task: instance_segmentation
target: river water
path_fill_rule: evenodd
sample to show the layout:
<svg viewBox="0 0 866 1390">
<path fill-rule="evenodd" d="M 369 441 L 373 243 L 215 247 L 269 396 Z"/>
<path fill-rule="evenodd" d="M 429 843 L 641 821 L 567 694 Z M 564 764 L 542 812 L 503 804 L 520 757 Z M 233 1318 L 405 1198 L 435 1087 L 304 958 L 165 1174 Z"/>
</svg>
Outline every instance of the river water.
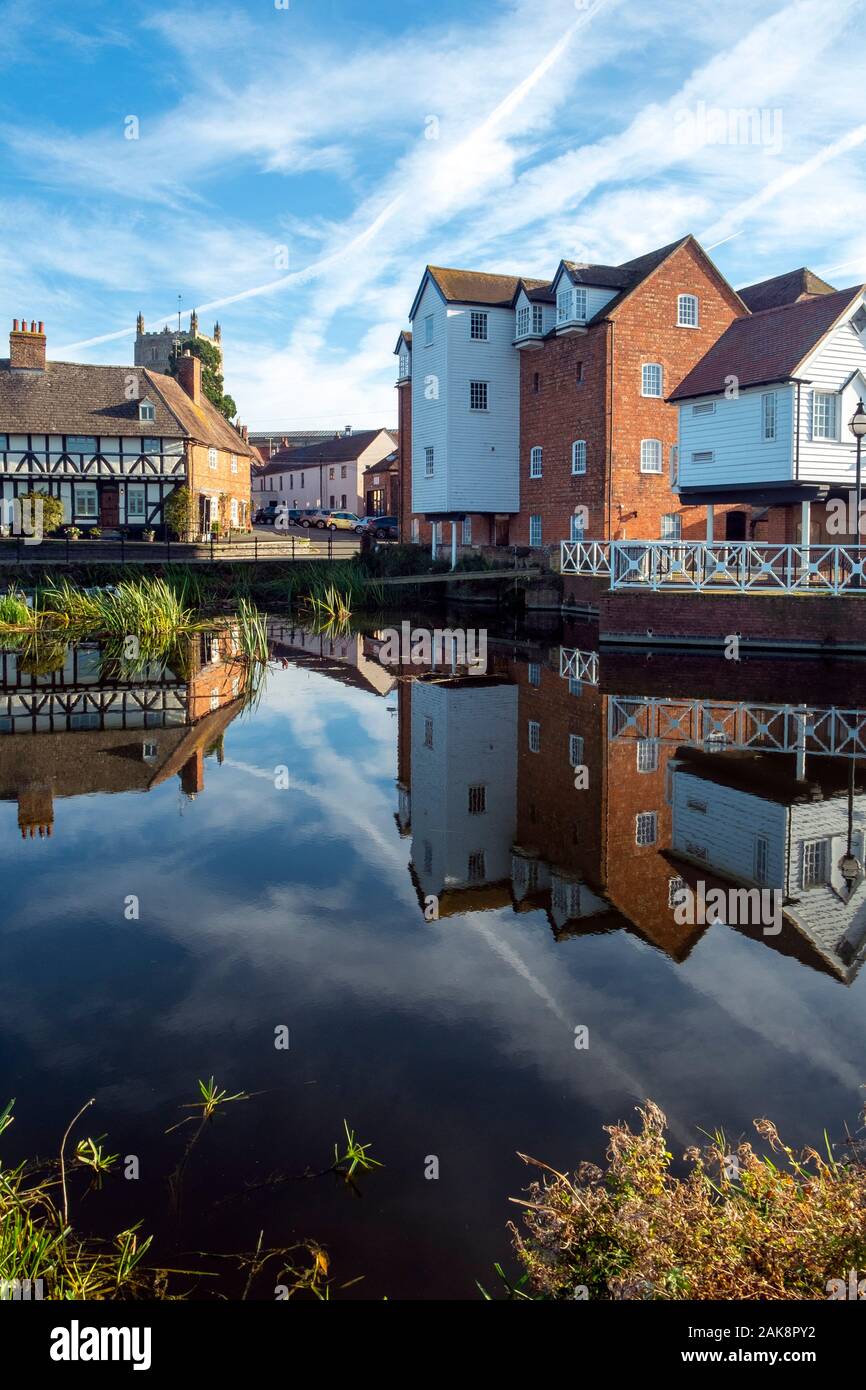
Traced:
<svg viewBox="0 0 866 1390">
<path fill-rule="evenodd" d="M 130 672 L 87 643 L 43 664 L 0 653 L 0 861 L 3 985 L 0 1001 L 0 1107 L 14 1095 L 16 1123 L 2 1140 L 3 1162 L 56 1154 L 65 1126 L 89 1097 L 96 1101 L 74 1134 L 96 1136 L 139 1175 L 128 1181 L 119 1169 L 96 1194 L 76 1179 L 73 1220 L 105 1235 L 141 1220 L 161 1260 L 222 1274 L 198 1281 L 197 1296 L 241 1286 L 212 1256 L 311 1238 L 328 1250 L 338 1298 L 470 1298 L 495 1287 L 494 1260 L 513 1270 L 507 1224 L 530 1175 L 517 1153 L 530 1153 L 561 1169 L 604 1156 L 604 1124 L 629 1119 L 648 1096 L 666 1111 L 675 1153 L 721 1125 L 735 1141 L 765 1114 L 797 1145 L 857 1130 L 866 1064 L 862 961 L 866 887 L 841 875 L 850 819 L 852 858 L 862 860 L 866 801 L 859 769 L 866 690 L 863 668 L 601 650 L 591 628 L 488 629 L 487 671 L 382 665 L 380 633 L 314 636 L 283 621 L 271 627 L 271 662 L 256 701 L 247 701 L 247 674 L 221 639 L 193 639 L 180 654 Z M 169 1188 L 192 1127 L 171 1132 L 208 1078 L 250 1098 L 224 1106 L 189 1155 L 177 1201 Z M 383 1166 L 349 1186 L 326 1170 L 346 1120 Z M 731 895 L 737 886 L 757 889 L 750 918 Z M 701 904 L 713 888 L 726 895 L 715 921 Z M 252 1294 L 272 1299 L 274 1278 L 262 1277 Z"/>
</svg>

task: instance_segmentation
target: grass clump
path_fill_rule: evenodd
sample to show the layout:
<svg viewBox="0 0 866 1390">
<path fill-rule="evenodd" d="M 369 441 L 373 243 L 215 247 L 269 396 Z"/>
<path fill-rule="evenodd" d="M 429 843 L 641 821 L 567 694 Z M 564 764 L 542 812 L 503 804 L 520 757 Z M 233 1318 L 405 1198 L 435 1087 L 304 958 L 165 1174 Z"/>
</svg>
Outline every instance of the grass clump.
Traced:
<svg viewBox="0 0 866 1390">
<path fill-rule="evenodd" d="M 761 1156 L 745 1141 L 731 1150 L 720 1132 L 704 1149 L 691 1148 L 684 1156 L 691 1169 L 683 1179 L 672 1174 L 664 1113 L 647 1101 L 638 1133 L 622 1123 L 606 1127 L 610 1140 L 606 1171 L 585 1162 L 574 1175 L 562 1174 L 522 1154 L 524 1161 L 543 1169 L 545 1175 L 528 1190 L 522 1230 L 511 1225 L 516 1250 L 533 1295 L 551 1299 L 573 1299 L 579 1287 L 596 1299 L 783 1300 L 827 1298 L 832 1281 L 866 1265 L 866 1164 L 856 1152 L 845 1161 L 835 1159 L 828 1141 L 825 1156 L 811 1147 L 799 1154 L 783 1143 L 770 1120 L 754 1121 L 770 1152 Z"/>
</svg>

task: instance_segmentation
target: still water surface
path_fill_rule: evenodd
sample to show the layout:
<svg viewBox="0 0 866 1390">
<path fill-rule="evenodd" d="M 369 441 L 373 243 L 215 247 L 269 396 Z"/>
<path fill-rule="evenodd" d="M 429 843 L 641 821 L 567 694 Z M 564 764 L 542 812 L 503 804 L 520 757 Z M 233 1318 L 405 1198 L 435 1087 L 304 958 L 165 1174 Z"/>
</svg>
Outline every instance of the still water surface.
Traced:
<svg viewBox="0 0 866 1390">
<path fill-rule="evenodd" d="M 676 1151 L 721 1125 L 736 1139 L 766 1114 L 797 1144 L 856 1125 L 866 1067 L 863 979 L 858 976 L 866 888 L 846 901 L 835 865 L 847 836 L 848 760 L 820 755 L 817 728 L 771 712 L 782 702 L 866 708 L 860 668 L 816 669 L 598 653 L 592 630 L 493 636 L 486 677 L 388 671 L 365 636 L 329 641 L 277 624 L 261 702 L 243 709 L 244 679 L 223 649 L 196 640 L 182 662 L 121 678 L 91 645 L 66 653 L 63 669 L 35 675 L 0 655 L 1 1103 L 15 1095 L 17 1123 L 4 1140 L 4 1161 L 56 1152 L 63 1129 L 89 1096 L 97 1102 L 80 1133 L 106 1134 L 108 1151 L 140 1158 L 139 1182 L 114 1178 L 77 1208 L 81 1224 L 108 1233 L 141 1219 L 168 1264 L 191 1251 L 227 1252 L 310 1237 L 327 1247 L 337 1281 L 363 1277 L 344 1297 L 474 1298 L 496 1259 L 510 1266 L 507 1223 L 528 1176 L 517 1150 L 564 1168 L 604 1154 L 604 1127 L 650 1096 L 668 1113 Z M 670 902 L 678 882 L 776 886 L 786 897 L 783 930 L 676 922 Z M 183 1151 L 183 1132 L 166 1135 L 206 1077 L 253 1098 L 227 1108 L 194 1151 L 177 1212 L 166 1184 Z M 360 1196 L 333 1179 L 290 1176 L 327 1166 L 346 1118 L 385 1166 L 360 1180 Z M 744 736 L 746 707 L 770 711 L 748 727 L 792 752 L 761 752 Z M 852 804 L 854 849 L 862 856 L 863 794 L 858 770 Z M 573 764 L 586 766 L 589 786 L 577 791 Z M 575 1028 L 588 1028 L 589 1049 L 575 1048 Z M 290 1049 L 274 1048 L 279 1027 L 289 1029 Z"/>
</svg>

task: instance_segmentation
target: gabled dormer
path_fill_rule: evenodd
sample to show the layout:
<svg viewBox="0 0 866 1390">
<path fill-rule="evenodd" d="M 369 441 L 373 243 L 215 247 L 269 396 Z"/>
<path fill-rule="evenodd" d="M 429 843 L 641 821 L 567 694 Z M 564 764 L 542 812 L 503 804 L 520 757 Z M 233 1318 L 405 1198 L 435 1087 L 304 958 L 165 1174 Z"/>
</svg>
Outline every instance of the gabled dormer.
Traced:
<svg viewBox="0 0 866 1390">
<path fill-rule="evenodd" d="M 555 305 L 557 334 L 585 332 L 587 323 L 618 295 L 628 282 L 628 278 L 619 267 L 590 265 L 561 261 L 551 286 Z"/>
<path fill-rule="evenodd" d="M 154 403 L 146 396 L 140 400 L 138 410 L 138 417 L 141 422 L 155 422 L 156 418 L 156 408 Z"/>
<path fill-rule="evenodd" d="M 412 356 L 412 334 L 409 330 L 400 333 L 394 352 L 398 359 L 397 386 L 411 380 Z"/>
<path fill-rule="evenodd" d="M 515 295 L 515 331 L 514 346 L 521 350 L 532 350 L 540 347 L 545 337 L 555 326 L 555 301 L 549 284 L 522 280 Z"/>
</svg>

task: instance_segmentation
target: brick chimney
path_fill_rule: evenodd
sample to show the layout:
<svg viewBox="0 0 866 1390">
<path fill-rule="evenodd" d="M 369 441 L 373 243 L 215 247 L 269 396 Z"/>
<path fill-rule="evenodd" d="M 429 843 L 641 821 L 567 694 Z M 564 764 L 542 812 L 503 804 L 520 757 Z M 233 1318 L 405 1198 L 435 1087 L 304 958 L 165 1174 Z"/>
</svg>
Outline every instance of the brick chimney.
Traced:
<svg viewBox="0 0 866 1390">
<path fill-rule="evenodd" d="M 198 749 L 181 768 L 180 775 L 181 786 L 184 794 L 191 799 L 204 790 L 204 754 L 203 749 Z"/>
<path fill-rule="evenodd" d="M 29 329 L 26 320 L 14 319 L 10 338 L 10 366 L 14 370 L 44 371 L 46 366 L 46 337 L 43 321 L 31 321 Z"/>
<path fill-rule="evenodd" d="M 201 378 L 201 360 L 187 351 L 178 361 L 177 366 L 178 379 L 185 392 L 196 405 L 200 404 L 202 395 Z"/>
</svg>

